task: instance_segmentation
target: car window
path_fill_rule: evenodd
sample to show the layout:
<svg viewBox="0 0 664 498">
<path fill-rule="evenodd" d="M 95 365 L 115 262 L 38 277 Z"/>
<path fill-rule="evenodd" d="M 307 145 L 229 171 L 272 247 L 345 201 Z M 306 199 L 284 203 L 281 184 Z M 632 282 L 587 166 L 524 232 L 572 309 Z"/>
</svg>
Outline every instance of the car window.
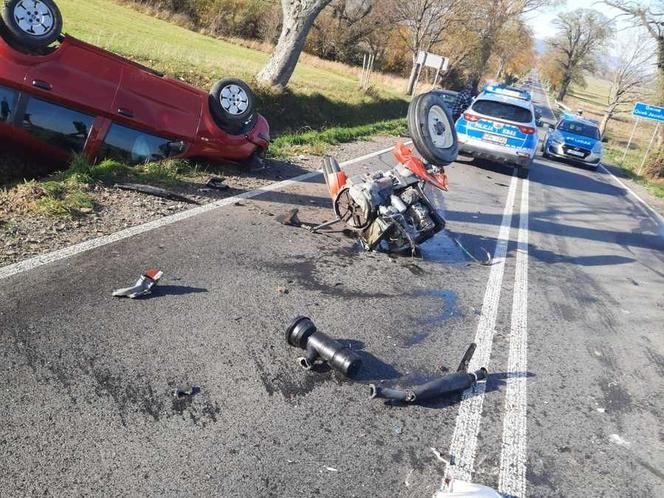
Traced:
<svg viewBox="0 0 664 498">
<path fill-rule="evenodd" d="M 530 123 L 532 120 L 532 115 L 531 110 L 514 105 L 502 102 L 487 100 L 476 100 L 472 107 L 475 112 L 491 117 L 503 120 L 521 123 Z"/>
<path fill-rule="evenodd" d="M 169 156 L 169 146 L 171 140 L 161 137 L 148 134 L 141 131 L 126 127 L 113 123 L 105 139 L 100 151 L 101 157 L 112 159 L 131 164 L 139 164 L 149 161 L 165 159 Z"/>
<path fill-rule="evenodd" d="M 35 98 L 31 97 L 28 102 L 23 118 L 23 128 L 31 134 L 43 141 L 67 151 L 78 153 L 83 151 L 89 133 L 95 118 L 90 115 L 82 113 Z"/>
<path fill-rule="evenodd" d="M 12 120 L 14 116 L 15 107 L 18 96 L 18 92 L 14 90 L 4 87 L 0 86 L 0 122 L 8 122 Z"/>
<path fill-rule="evenodd" d="M 558 129 L 563 131 L 597 140 L 601 139 L 600 138 L 599 128 L 588 124 L 572 121 L 563 121 L 559 124 Z"/>
</svg>

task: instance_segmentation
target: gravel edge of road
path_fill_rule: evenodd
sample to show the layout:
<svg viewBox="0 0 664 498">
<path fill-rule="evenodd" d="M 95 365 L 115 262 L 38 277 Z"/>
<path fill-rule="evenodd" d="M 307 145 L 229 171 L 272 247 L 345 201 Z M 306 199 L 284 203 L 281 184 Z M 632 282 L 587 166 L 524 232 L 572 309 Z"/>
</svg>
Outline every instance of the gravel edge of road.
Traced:
<svg viewBox="0 0 664 498">
<path fill-rule="evenodd" d="M 0 224 L 0 267 L 6 266 L 99 237 L 104 236 L 194 208 L 197 205 L 164 199 L 134 192 L 124 191 L 109 186 L 91 185 L 87 193 L 94 198 L 95 208 L 90 212 L 74 218 L 55 218 L 42 215 L 28 216 L 13 213 L 6 216 L 4 224 Z M 247 171 L 232 167 L 225 168 L 217 173 L 223 176 L 229 189 L 221 191 L 206 189 L 204 177 L 185 179 L 170 189 L 193 199 L 204 205 L 320 169 L 321 156 L 300 155 L 289 161 L 267 160 L 265 169 L 257 171 Z M 352 142 L 334 147 L 327 153 L 336 157 L 341 162 L 389 147 L 400 138 L 381 136 L 365 141 Z"/>
</svg>

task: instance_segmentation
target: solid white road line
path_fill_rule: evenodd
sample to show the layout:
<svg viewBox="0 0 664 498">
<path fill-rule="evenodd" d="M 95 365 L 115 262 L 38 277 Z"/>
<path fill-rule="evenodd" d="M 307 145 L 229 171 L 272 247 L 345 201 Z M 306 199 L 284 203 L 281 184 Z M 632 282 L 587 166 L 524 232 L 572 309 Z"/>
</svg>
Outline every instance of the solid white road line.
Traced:
<svg viewBox="0 0 664 498">
<path fill-rule="evenodd" d="M 475 339 L 477 346 L 475 354 L 469 366 L 469 370 L 473 371 L 483 367 L 488 367 L 491 353 L 501 291 L 510 232 L 518 179 L 513 174 L 510 186 L 494 253 L 494 257 L 488 281 Z M 477 439 L 480 427 L 482 408 L 487 383 L 481 382 L 474 387 L 464 391 L 457 416 L 455 429 L 450 449 L 450 454 L 454 460 L 454 465 L 448 468 L 453 478 L 467 481 L 471 480 L 477 445 Z"/>
<path fill-rule="evenodd" d="M 512 309 L 509 356 L 507 370 L 505 408 L 499 481 L 499 493 L 512 497 L 526 497 L 527 418 L 527 330 L 529 238 L 529 183 L 527 179 L 522 182 L 522 187 L 515 274 L 514 296 Z"/>
<path fill-rule="evenodd" d="M 0 280 L 25 272 L 50 263 L 71 257 L 81 253 L 125 239 L 205 213 L 215 209 L 230 205 L 240 200 L 253 198 L 263 194 L 288 187 L 294 184 L 309 180 L 321 174 L 321 170 L 301 175 L 291 179 L 273 183 L 264 187 L 178 213 L 108 235 L 93 239 L 65 248 L 0 268 Z M 385 149 L 344 162 L 340 165 L 344 167 L 382 155 L 393 150 L 393 146 Z"/>
</svg>

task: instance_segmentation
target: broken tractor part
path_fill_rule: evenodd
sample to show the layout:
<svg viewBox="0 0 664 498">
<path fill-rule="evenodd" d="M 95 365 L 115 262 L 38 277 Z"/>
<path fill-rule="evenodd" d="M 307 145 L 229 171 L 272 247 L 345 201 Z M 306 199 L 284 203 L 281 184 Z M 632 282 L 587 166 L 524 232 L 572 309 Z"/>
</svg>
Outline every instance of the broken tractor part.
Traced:
<svg viewBox="0 0 664 498">
<path fill-rule="evenodd" d="M 434 380 L 424 384 L 406 389 L 389 388 L 380 386 L 373 384 L 370 385 L 370 398 L 383 398 L 394 402 L 411 404 L 441 397 L 445 395 L 455 393 L 469 388 L 473 386 L 479 381 L 486 379 L 488 374 L 487 369 L 483 367 L 474 372 L 468 372 L 468 366 L 476 348 L 476 344 L 472 343 L 464 355 L 457 372 Z"/>
<path fill-rule="evenodd" d="M 157 284 L 163 275 L 163 271 L 156 269 L 152 269 L 146 271 L 137 281 L 134 286 L 127 288 L 115 290 L 112 295 L 115 297 L 128 297 L 132 299 L 150 294 L 152 290 Z"/>
<path fill-rule="evenodd" d="M 306 350 L 306 356 L 297 359 L 302 368 L 309 370 L 319 361 L 327 363 L 332 368 L 350 377 L 356 375 L 361 366 L 361 359 L 355 352 L 318 330 L 312 320 L 307 317 L 300 316 L 293 321 L 286 331 L 286 340 L 292 346 Z"/>
</svg>

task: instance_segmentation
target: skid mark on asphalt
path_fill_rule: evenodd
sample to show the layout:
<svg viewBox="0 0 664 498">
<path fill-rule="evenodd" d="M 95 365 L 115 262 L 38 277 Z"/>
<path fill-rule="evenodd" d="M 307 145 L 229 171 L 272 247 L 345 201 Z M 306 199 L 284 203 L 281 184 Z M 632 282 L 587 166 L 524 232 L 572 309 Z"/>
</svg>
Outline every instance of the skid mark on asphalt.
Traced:
<svg viewBox="0 0 664 498">
<path fill-rule="evenodd" d="M 469 367 L 470 371 L 489 366 L 504 272 L 508 244 L 518 181 L 517 177 L 513 175 L 510 186 L 494 253 L 494 258 L 489 277 L 475 339 L 477 349 Z M 485 391 L 487 383 L 481 382 L 474 387 L 464 391 L 456 421 L 455 429 L 450 449 L 450 454 L 454 459 L 455 465 L 449 469 L 456 479 L 470 481 L 472 476 Z"/>
<path fill-rule="evenodd" d="M 499 480 L 499 491 L 507 496 L 522 497 L 526 495 L 527 410 L 527 331 L 529 235 L 529 180 L 523 180 L 522 188 L 516 260 L 514 293 L 506 385 L 505 411 Z"/>
</svg>

